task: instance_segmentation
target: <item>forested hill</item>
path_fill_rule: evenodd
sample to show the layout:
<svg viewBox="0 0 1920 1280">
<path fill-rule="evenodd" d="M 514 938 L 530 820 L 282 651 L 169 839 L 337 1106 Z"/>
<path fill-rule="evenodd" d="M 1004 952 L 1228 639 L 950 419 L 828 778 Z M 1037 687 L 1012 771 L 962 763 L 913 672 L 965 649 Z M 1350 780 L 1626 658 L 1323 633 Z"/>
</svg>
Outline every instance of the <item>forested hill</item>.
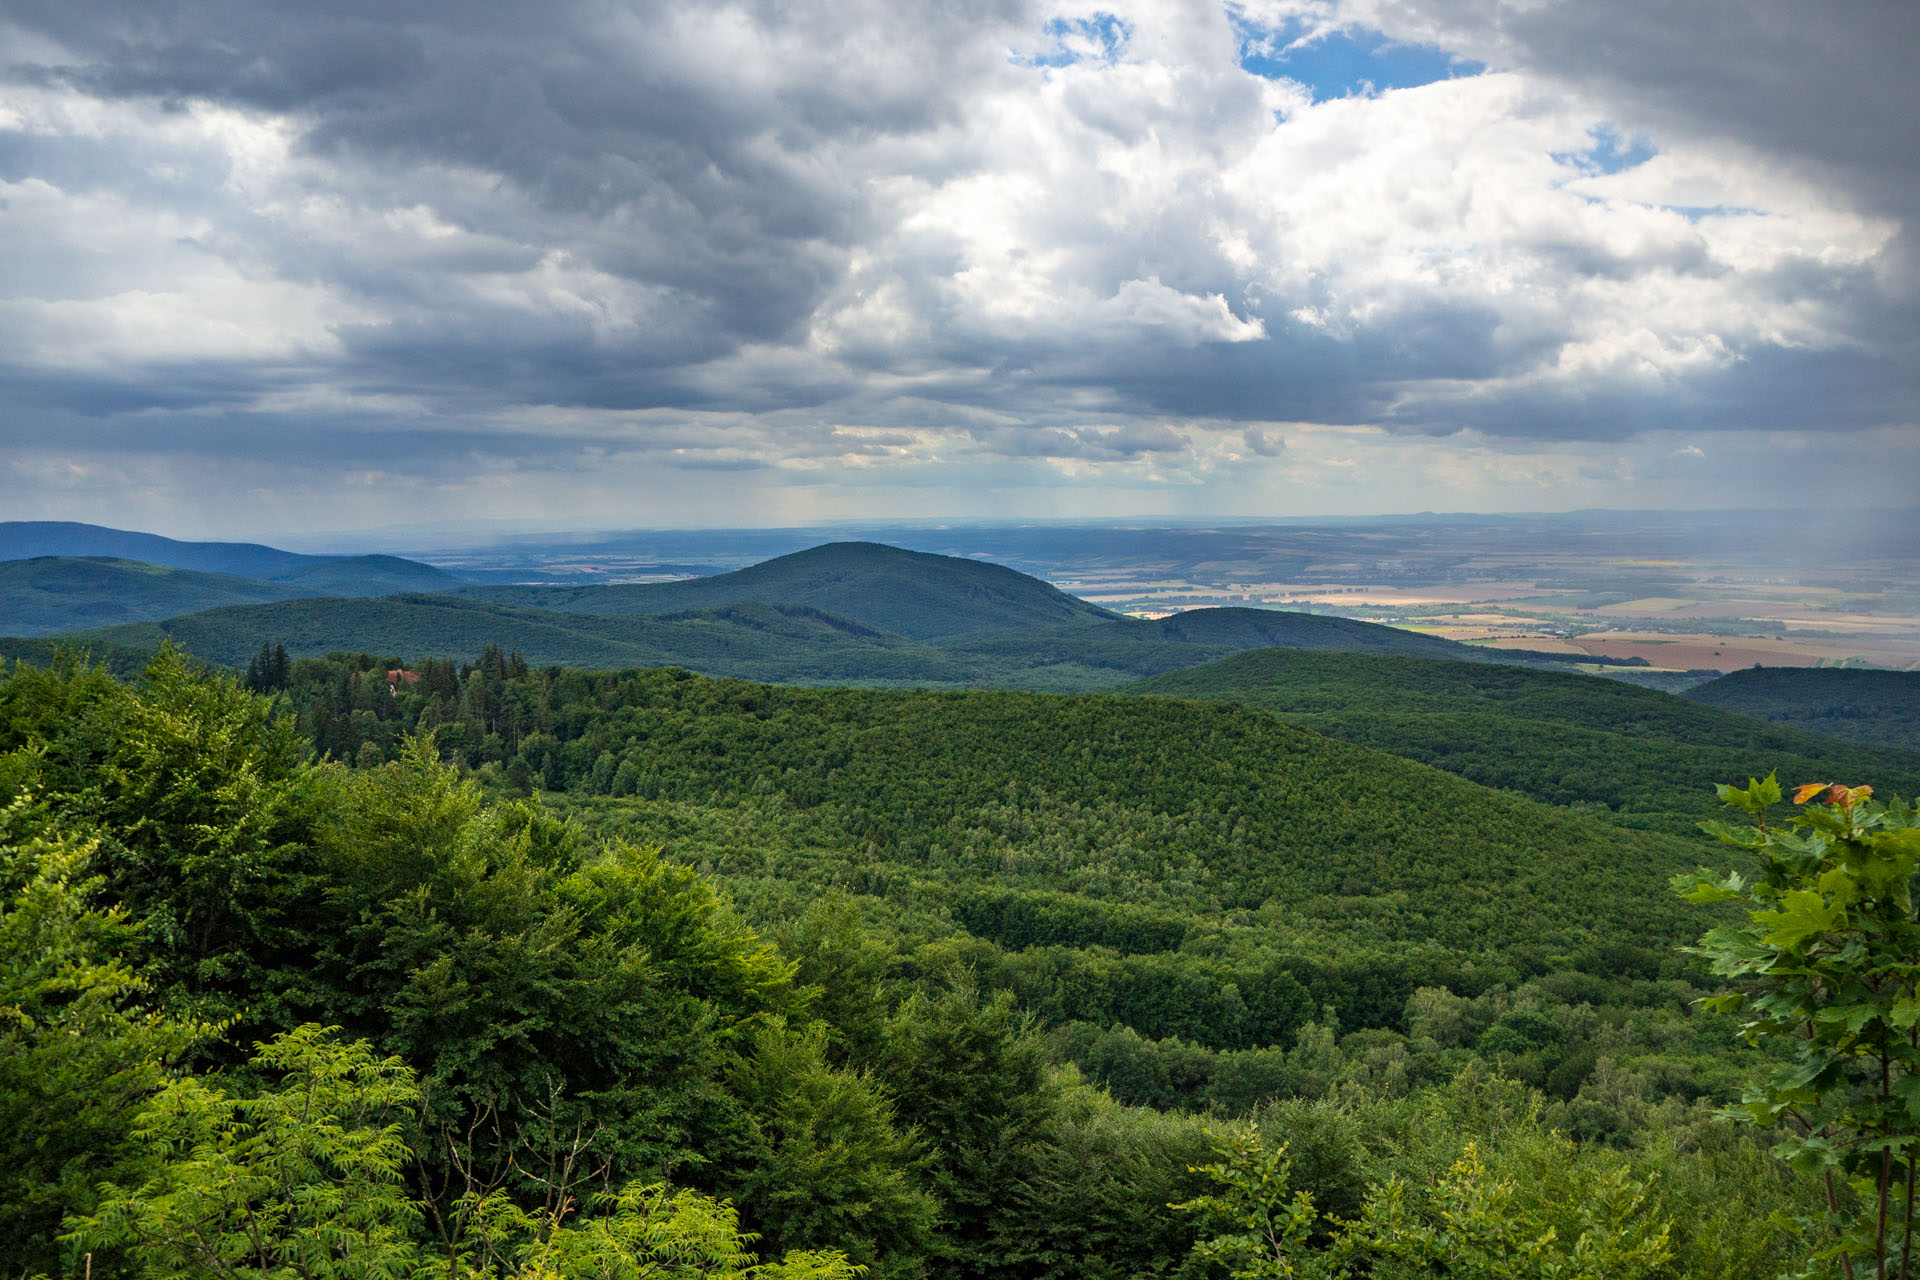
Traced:
<svg viewBox="0 0 1920 1280">
<path fill-rule="evenodd" d="M 180 542 L 154 535 L 72 523 L 0 522 L 0 636 L 29 637 L 170 617 L 227 606 L 308 597 L 374 597 L 409 591 L 445 591 L 463 579 L 430 565 L 393 556 L 308 556 L 254 544 Z"/>
<path fill-rule="evenodd" d="M 1109 612 L 1074 598 L 1044 582 L 1001 565 L 961 558 L 908 551 L 876 543 L 829 543 L 721 575 L 675 582 L 584 587 L 476 587 L 461 589 L 460 595 L 490 602 L 597 615 L 657 614 L 706 609 L 741 603 L 804 605 L 911 639 L 926 640 L 1015 627 L 1023 628 L 1113 618 Z"/>
<path fill-rule="evenodd" d="M 66 637 L 0 637 L 0 659 L 13 663 L 23 662 L 38 667 L 53 666 L 64 652 L 84 652 L 93 661 L 118 676 L 131 678 L 141 672 L 154 658 L 152 647 L 117 646 L 94 640 L 82 644 Z"/>
<path fill-rule="evenodd" d="M 726 575 L 672 583 L 587 587 L 492 587 L 364 600 L 303 600 L 211 610 L 81 633 L 80 639 L 109 646 L 151 647 L 165 637 L 206 661 L 239 668 L 264 644 L 284 646 L 293 657 L 360 651 L 414 660 L 432 656 L 471 662 L 490 644 L 534 664 L 604 669 L 674 665 L 711 675 L 789 683 L 1091 691 L 1267 646 L 1416 654 L 1477 662 L 1542 664 L 1552 656 L 1481 648 L 1378 624 L 1290 611 L 1210 607 L 1151 621 L 1114 615 L 1003 566 L 859 543 L 825 545 Z"/>
<path fill-rule="evenodd" d="M 795 683 L 1090 691 L 1264 647 L 1399 653 L 1475 662 L 1557 665 L 1556 655 L 1484 649 L 1379 624 L 1290 611 L 1207 607 L 1152 621 L 1116 615 L 1002 565 L 854 542 L 822 545 L 727 574 L 675 582 L 582 587 L 454 587 L 455 579 L 431 566 L 380 556 L 274 562 L 272 580 L 203 579 L 153 566 L 68 559 L 24 561 L 0 569 L 0 635 L 74 634 L 84 643 L 149 649 L 166 637 L 206 662 L 240 668 L 266 643 L 299 658 L 339 651 L 474 660 L 489 643 L 534 663 L 601 669 L 678 665 L 710 675 Z M 282 556 L 268 548 L 238 547 L 229 558 Z"/>
<path fill-rule="evenodd" d="M 85 633 L 83 641 L 148 648 L 167 638 L 206 662 L 244 668 L 263 644 L 282 645 L 295 657 L 368 649 L 390 654 L 478 656 L 491 645 L 517 653 L 535 664 L 610 669 L 675 665 L 747 677 L 814 683 L 968 683 L 980 674 L 977 663 L 805 607 L 750 604 L 662 616 L 604 616 L 501 606 L 447 595 L 409 595 L 370 600 L 315 599 L 217 610 Z"/>
<path fill-rule="evenodd" d="M 455 587 L 461 580 L 458 576 L 428 564 L 389 555 L 364 555 L 313 560 L 275 576 L 271 581 L 295 586 L 310 594 L 355 597 L 370 597 L 407 592 L 445 591 Z"/>
<path fill-rule="evenodd" d="M 1677 934 L 1688 911 L 1660 891 L 1669 870 L 1698 861 L 1690 844 L 1620 831 L 1369 750 L 1338 743 L 1239 708 L 1089 696 L 796 690 L 637 673 L 557 681 L 556 748 L 562 783 L 617 793 L 628 763 L 632 794 L 660 798 L 780 796 L 813 830 L 838 829 L 828 847 L 867 850 L 869 892 L 926 878 L 969 893 L 1011 890 L 1080 897 L 1092 919 L 1109 903 L 1156 907 L 1215 921 L 1256 912 L 1263 936 L 1313 948 L 1446 949 L 1467 970 L 1489 963 L 1521 974 L 1603 939 L 1636 938 L 1649 945 Z M 1398 1018 L 1397 997 L 1348 994 L 1349 1025 Z M 786 893 L 800 872 L 762 863 L 754 894 Z M 1530 902 L 1524 926 L 1507 914 L 1514 896 Z M 1418 794 L 1418 822 L 1398 801 Z"/>
<path fill-rule="evenodd" d="M 607 615 L 503 605 L 444 593 L 403 595 L 374 600 L 301 599 L 256 606 L 238 606 L 74 633 L 75 642 L 147 650 L 167 638 L 205 661 L 241 669 L 266 645 L 283 645 L 294 658 L 364 650 L 414 660 L 434 655 L 469 661 L 490 645 L 518 654 L 534 666 L 565 665 L 598 670 L 677 665 L 704 674 L 784 683 L 1091 691 L 1220 659 L 1245 646 L 1279 643 L 1334 650 L 1357 646 L 1459 654 L 1467 660 L 1496 661 L 1492 653 L 1393 628 L 1320 616 L 1253 610 L 1203 610 L 1156 621 L 1100 616 L 1063 625 L 1007 628 L 922 642 L 804 604 L 754 602 L 677 613 Z"/>
<path fill-rule="evenodd" d="M 1518 1006 L 1540 1012 L 1502 1067 L 1573 1100 L 1599 1061 L 1593 1048 L 1545 1027 L 1577 1006 L 1612 1007 L 1611 1060 L 1630 1075 L 1651 1054 L 1646 1097 L 1718 1091 L 1716 1068 L 1691 1045 L 1683 958 L 1671 949 L 1699 919 L 1663 888 L 1669 875 L 1700 863 L 1699 839 L 1621 827 L 1291 726 L 1251 707 L 1153 698 L 978 692 L 816 690 L 709 680 L 681 672 L 537 671 L 496 654 L 468 673 L 432 662 L 391 692 L 373 660 L 298 662 L 280 699 L 310 742 L 368 768 L 401 753 L 405 728 L 432 728 L 440 750 L 504 789 L 538 791 L 595 833 L 658 841 L 720 880 L 753 921 L 784 929 L 833 894 L 920 956 L 904 973 L 926 975 L 959 965 L 1039 1017 L 1063 1054 L 1131 1102 L 1240 1109 L 1262 1091 L 1303 1089 L 1301 1073 L 1347 1070 L 1288 1056 L 1336 1023 L 1354 1071 L 1444 1080 L 1464 1062 L 1458 1039 L 1422 1044 L 1418 1009 L 1446 1006 L 1485 1028 Z M 1617 1070 L 1594 1089 L 1620 1088 Z"/>
<path fill-rule="evenodd" d="M 179 569 L 156 563 L 100 557 L 44 557 L 0 562 L 0 634 L 24 638 L 171 617 L 225 607 L 317 597 L 374 597 L 398 592 L 443 589 L 458 580 L 430 566 L 385 555 L 305 562 L 270 579 Z"/>
<path fill-rule="evenodd" d="M 1383 655 L 1267 649 L 1156 677 L 1123 688 L 1130 693 L 1232 701 L 1278 714 L 1292 724 L 1429 764 L 1479 783 L 1525 794 L 1552 803 L 1603 806 L 1621 819 L 1657 822 L 1681 832 L 1713 813 L 1713 784 L 1778 771 L 1784 781 L 1870 779 L 1905 796 L 1920 791 L 1920 752 L 1868 746 L 1774 725 L 1662 692 L 1572 673 Z"/>
<path fill-rule="evenodd" d="M 1272 647 L 1312 650 L 1389 653 L 1487 663 L 1565 666 L 1565 656 L 1515 650 L 1484 648 L 1379 623 L 1295 611 L 1241 607 L 1207 607 L 1155 619 L 1113 618 L 1068 628 L 1030 628 L 963 637 L 952 642 L 956 648 L 975 653 L 1038 658 L 1046 654 L 1143 674 L 1198 664 L 1194 654 L 1210 652 L 1215 655 Z"/>
<path fill-rule="evenodd" d="M 1737 671 L 1691 689 L 1685 695 L 1688 699 L 1791 727 L 1867 743 L 1920 750 L 1920 673 L 1844 668 L 1761 668 Z"/>
<path fill-rule="evenodd" d="M 0 562 L 0 632 L 17 637 L 38 637 L 69 630 L 126 623 L 233 605 L 280 601 L 313 593 L 296 586 L 215 573 L 206 573 L 137 561 L 110 558 L 42 557 Z"/>
<path fill-rule="evenodd" d="M 1232 607 L 1196 609 L 1160 619 L 1155 624 L 1162 637 L 1188 644 L 1218 645 L 1239 650 L 1280 647 L 1300 649 L 1383 652 L 1464 660 L 1498 660 L 1498 651 L 1480 649 L 1440 637 L 1364 621 L 1290 611 Z"/>
<path fill-rule="evenodd" d="M 1658 948 L 1690 910 L 1661 891 L 1666 873 L 1699 860 L 1692 842 L 1620 829 L 1391 756 L 1294 728 L 1265 713 L 1224 703 L 1023 693 L 824 690 L 710 680 L 679 671 L 593 673 L 534 669 L 495 655 L 464 678 L 444 664 L 427 664 L 390 693 L 378 663 L 297 662 L 283 697 L 305 735 L 331 755 L 372 763 L 397 755 L 406 729 L 433 729 L 441 751 L 517 784 L 578 796 L 589 814 L 595 797 L 753 810 L 779 834 L 739 832 L 716 849 L 743 900 L 798 904 L 830 884 L 885 896 L 925 885 L 935 898 L 1008 890 L 1083 898 L 1089 920 L 1122 902 L 1220 923 L 1238 919 L 1268 944 L 1417 953 L 1442 970 L 1522 975 L 1587 946 L 1626 941 Z M 1388 996 L 1365 1018 L 1398 1018 Z M 1530 903 L 1522 921 L 1507 912 L 1515 897 Z"/>
</svg>

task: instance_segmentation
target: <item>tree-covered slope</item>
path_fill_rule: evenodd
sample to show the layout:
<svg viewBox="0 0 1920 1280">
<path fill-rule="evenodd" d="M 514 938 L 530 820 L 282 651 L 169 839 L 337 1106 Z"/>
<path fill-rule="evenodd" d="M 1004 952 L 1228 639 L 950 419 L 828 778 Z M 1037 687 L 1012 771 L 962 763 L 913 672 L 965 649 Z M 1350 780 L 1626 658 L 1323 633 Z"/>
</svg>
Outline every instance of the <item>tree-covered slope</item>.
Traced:
<svg viewBox="0 0 1920 1280">
<path fill-rule="evenodd" d="M 1015 688 L 1059 692 L 1090 691 L 1211 661 L 1243 649 L 1271 646 L 1406 653 L 1487 662 L 1532 662 L 1544 655 L 1489 651 L 1378 624 L 1288 611 L 1237 608 L 1196 610 L 1153 621 L 1116 616 L 1003 566 L 864 543 L 827 544 L 728 574 L 679 582 L 598 587 L 472 587 L 370 601 L 355 598 L 450 582 L 439 570 L 386 556 L 319 562 L 283 574 L 286 584 L 342 598 L 195 613 L 157 608 L 146 615 L 166 624 L 83 632 L 105 643 L 150 647 L 165 634 L 203 660 L 240 667 L 264 644 L 283 644 L 295 657 L 350 650 L 473 660 L 489 643 L 539 665 L 610 668 L 677 665 L 711 675 L 781 682 Z"/>
<path fill-rule="evenodd" d="M 1014 663 L 1068 662 L 1120 674 L 1147 675 L 1197 665 L 1240 651 L 1278 646 L 1312 650 L 1388 652 L 1476 661 L 1502 661 L 1511 656 L 1380 624 L 1302 612 L 1245 608 L 1201 608 L 1154 620 L 1117 617 L 1066 627 L 1018 628 L 960 637 L 950 643 L 957 649 Z"/>
<path fill-rule="evenodd" d="M 1603 804 L 1622 813 L 1676 815 L 1680 830 L 1710 813 L 1713 784 L 1779 770 L 1788 781 L 1854 777 L 1877 779 L 1880 785 L 1908 795 L 1920 788 L 1920 754 L 1869 747 L 1773 725 L 1668 694 L 1580 674 L 1394 656 L 1273 649 L 1251 652 L 1125 686 L 1128 693 L 1233 701 L 1281 715 L 1291 723 L 1426 763 L 1477 782 L 1560 804 Z"/>
<path fill-rule="evenodd" d="M 237 576 L 179 569 L 133 560 L 60 556 L 0 561 L 0 636 L 37 637 L 72 630 L 149 620 L 226 606 L 279 601 L 313 593 L 298 586 L 253 580 Z"/>
<path fill-rule="evenodd" d="M 1694 846 L 1606 827 L 1224 705 L 1142 699 L 795 690 L 661 672 L 602 675 L 531 669 L 492 650 L 470 670 L 429 661 L 393 694 L 373 657 L 294 662 L 268 700 L 162 652 L 132 686 L 67 661 L 0 672 L 0 1001 L 12 1014 L 0 1051 L 0 1261 L 9 1273 L 210 1280 L 290 1259 L 341 1274 L 637 1275 L 691 1268 L 709 1276 L 892 1280 L 1176 1280 L 1204 1275 L 1213 1237 L 1238 1223 L 1180 1208 L 1207 1189 L 1209 1136 L 1269 1151 L 1288 1143 L 1292 1168 L 1259 1188 L 1299 1200 L 1314 1247 L 1364 1217 L 1374 1275 L 1441 1231 L 1528 1242 L 1537 1270 L 1578 1252 L 1580 1276 L 1737 1280 L 1804 1269 L 1804 1246 L 1764 1222 L 1818 1209 L 1816 1180 L 1769 1169 L 1763 1150 L 1711 1117 L 1739 1088 L 1720 1050 L 1735 1020 L 1706 1010 L 1664 946 L 1698 922 L 1657 884 Z M 468 769 L 435 761 L 426 743 L 366 738 L 346 764 L 305 760 L 299 739 L 324 715 L 358 731 L 434 727 Z M 1611 1268 L 1620 1241 L 1648 1239 L 1674 1257 L 1662 1270 Z M 536 766 L 569 791 L 515 798 Z"/>
<path fill-rule="evenodd" d="M 443 748 L 475 764 L 507 764 L 551 790 L 754 811 L 753 831 L 708 852 L 741 878 L 744 896 L 809 894 L 837 884 L 884 895 L 926 882 L 942 894 L 1013 891 L 1076 895 L 1096 914 L 1122 903 L 1254 930 L 1264 946 L 1284 937 L 1309 948 L 1390 945 L 1524 967 L 1602 938 L 1659 940 L 1686 911 L 1660 891 L 1665 873 L 1695 857 L 1684 842 L 1616 827 L 1287 725 L 1264 713 L 1223 703 L 1026 693 L 822 690 L 707 680 L 682 672 L 514 672 L 492 660 L 460 676 L 439 666 L 394 697 L 377 680 L 352 681 L 326 664 L 297 664 L 288 699 L 309 735 L 340 756 L 391 754 L 405 728 L 436 728 Z"/>
<path fill-rule="evenodd" d="M 165 637 L 206 662 L 243 668 L 263 643 L 283 645 L 294 658 L 361 649 L 395 655 L 475 658 L 490 645 L 521 654 L 529 663 L 602 669 L 671 666 L 730 675 L 805 682 L 867 682 L 966 683 L 978 676 L 980 664 L 802 606 L 745 605 L 660 616 L 603 616 L 507 607 L 442 595 L 409 595 L 370 600 L 322 598 L 210 611 L 141 624 L 80 633 L 74 639 L 150 649 Z"/>
<path fill-rule="evenodd" d="M 0 522 L 0 561 L 53 557 L 76 557 L 127 560 L 184 570 L 303 585 L 309 594 L 377 595 L 406 590 L 443 590 L 458 585 L 464 579 L 430 565 L 390 555 L 333 556 L 296 553 L 260 544 L 182 541 L 153 534 L 71 522 Z"/>
<path fill-rule="evenodd" d="M 278 574 L 271 580 L 300 588 L 308 594 L 333 596 L 370 597 L 410 592 L 444 591 L 459 586 L 461 579 L 434 566 L 390 555 L 366 555 L 322 560 Z"/>
<path fill-rule="evenodd" d="M 1861 742 L 1920 750 L 1920 673 L 1843 668 L 1763 667 L 1733 672 L 1689 690 L 1684 696 L 1690 700 L 1799 729 Z"/>
<path fill-rule="evenodd" d="M 822 545 L 726 574 L 677 582 L 596 587 L 479 587 L 463 589 L 462 595 L 493 602 L 590 614 L 655 614 L 747 603 L 806 605 L 912 639 L 926 640 L 1005 628 L 1026 627 L 1110 618 L 1110 613 L 1066 594 L 1044 582 L 997 564 L 903 550 L 875 543 L 848 542 Z"/>
<path fill-rule="evenodd" d="M 114 645 L 99 641 L 81 642 L 67 636 L 30 638 L 0 636 L 0 659 L 43 667 L 54 665 L 64 651 L 72 651 L 122 677 L 134 675 L 143 670 L 153 657 L 152 648 Z"/>
<path fill-rule="evenodd" d="M 1669 874 L 1699 865 L 1701 840 L 1617 825 L 1294 728 L 1249 707 L 1147 698 L 803 689 L 707 680 L 682 672 L 588 673 L 531 669 L 496 652 L 469 669 L 429 662 L 391 695 L 378 657 L 304 660 L 278 695 L 309 742 L 365 768 L 396 758 L 409 730 L 433 730 L 441 751 L 502 790 L 540 791 L 591 834 L 660 843 L 722 884 L 748 918 L 783 940 L 852 1046 L 884 1044 L 870 983 L 912 992 L 962 976 L 1032 1014 L 1055 1053 L 1131 1104 L 1245 1113 L 1267 1098 L 1317 1095 L 1338 1080 L 1397 1091 L 1444 1083 L 1476 1063 L 1549 1092 L 1562 1122 L 1587 1139 L 1610 1143 L 1701 1097 L 1725 1102 L 1738 1094 L 1720 1047 L 1734 1030 L 1693 1003 L 1706 993 L 1673 946 L 1701 928 L 1700 916 L 1664 891 Z"/>
<path fill-rule="evenodd" d="M 343 650 L 474 660 L 488 644 L 522 655 L 529 663 L 605 669 L 674 665 L 711 675 L 779 682 L 1020 688 L 1059 692 L 1091 691 L 1216 659 L 1247 646 L 1286 643 L 1313 648 L 1390 647 L 1479 655 L 1479 651 L 1415 633 L 1337 618 L 1259 610 L 1202 610 L 1152 622 L 1104 615 L 1019 574 L 1012 575 L 1059 598 L 1028 595 L 1025 616 L 1050 616 L 1064 600 L 1077 621 L 1014 626 L 927 641 L 899 635 L 869 620 L 912 612 L 926 627 L 954 625 L 965 607 L 951 591 L 950 565 L 967 572 L 995 567 L 916 554 L 901 563 L 882 557 L 902 574 L 921 574 L 917 591 L 883 578 L 841 581 L 839 590 L 856 612 L 849 616 L 807 604 L 751 602 L 666 613 L 600 613 L 504 604 L 467 593 L 408 594 L 376 600 L 320 599 L 221 609 L 144 624 L 84 632 L 82 638 L 149 648 L 165 635 L 206 662 L 243 667 L 262 643 L 283 644 L 296 658 Z M 585 607 L 626 588 L 520 589 L 571 593 Z M 1009 611 L 992 606 L 973 616 L 1005 618 Z M 939 599 L 944 615 L 924 604 Z"/>
<path fill-rule="evenodd" d="M 1216 919 L 1250 911 L 1299 939 L 1339 934 L 1414 947 L 1434 942 L 1465 955 L 1517 957 L 1575 948 L 1602 933 L 1651 940 L 1669 935 L 1687 913 L 1661 891 L 1667 871 L 1698 859 L 1685 842 L 1624 831 L 1387 755 L 1307 733 L 1241 707 L 1150 699 L 979 692 L 817 691 L 703 681 L 655 672 L 581 676 L 554 725 L 562 758 L 587 777 L 603 751 L 636 762 L 647 789 L 660 796 L 779 794 L 810 824 L 838 828 L 880 878 L 932 875 L 950 883 L 1076 894 L 1093 901 L 1167 907 Z M 1524 925 L 1510 914 L 1515 900 L 1528 903 Z"/>
<path fill-rule="evenodd" d="M 1489 652 L 1446 639 L 1376 623 L 1293 611 L 1229 607 L 1198 609 L 1159 619 L 1154 625 L 1165 638 L 1181 643 L 1215 645 L 1239 650 L 1278 647 L 1297 649 L 1377 652 L 1468 660 L 1489 660 Z"/>
</svg>

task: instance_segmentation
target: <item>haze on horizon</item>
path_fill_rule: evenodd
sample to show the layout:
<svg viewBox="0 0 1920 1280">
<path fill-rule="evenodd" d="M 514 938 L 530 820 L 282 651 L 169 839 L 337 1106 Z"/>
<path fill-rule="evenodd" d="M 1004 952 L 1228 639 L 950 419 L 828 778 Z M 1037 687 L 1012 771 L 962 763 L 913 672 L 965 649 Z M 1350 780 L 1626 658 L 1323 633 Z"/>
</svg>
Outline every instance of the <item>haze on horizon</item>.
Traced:
<svg viewBox="0 0 1920 1280">
<path fill-rule="evenodd" d="M 336 4 L 285 9 L 231 0 L 19 0 L 0 17 L 0 504 L 6 519 L 78 520 L 198 538 L 501 519 L 557 528 L 781 525 L 939 516 L 1014 519 L 1644 508 L 1915 507 L 1920 471 L 1920 80 L 1920 7 L 1894 0 L 1818 12 L 1788 0 L 1678 6 L 1647 0 L 1314 0 L 919 3 Z"/>
</svg>

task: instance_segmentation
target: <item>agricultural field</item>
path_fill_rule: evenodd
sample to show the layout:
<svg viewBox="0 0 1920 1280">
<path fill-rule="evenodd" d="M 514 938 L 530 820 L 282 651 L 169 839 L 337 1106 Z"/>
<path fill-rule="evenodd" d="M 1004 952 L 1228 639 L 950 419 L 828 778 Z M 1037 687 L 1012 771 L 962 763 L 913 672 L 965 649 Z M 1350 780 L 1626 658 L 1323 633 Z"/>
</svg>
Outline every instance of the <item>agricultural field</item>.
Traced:
<svg viewBox="0 0 1920 1280">
<path fill-rule="evenodd" d="M 1920 564 L 1909 552 L 1920 532 L 1882 519 L 1870 528 L 1807 513 L 1752 512 L 1692 513 L 1578 512 L 1556 515 L 1464 516 L 1430 515 L 1352 520 L 1195 523 L 860 526 L 703 534 L 639 532 L 550 543 L 523 537 L 508 547 L 415 551 L 440 567 L 527 582 L 633 582 L 721 572 L 820 541 L 853 538 L 1007 565 L 1103 608 L 1152 620 L 1205 606 L 1304 610 L 1399 626 L 1466 643 L 1618 660 L 1640 658 L 1659 672 L 1729 671 L 1754 665 L 1920 667 Z"/>
</svg>

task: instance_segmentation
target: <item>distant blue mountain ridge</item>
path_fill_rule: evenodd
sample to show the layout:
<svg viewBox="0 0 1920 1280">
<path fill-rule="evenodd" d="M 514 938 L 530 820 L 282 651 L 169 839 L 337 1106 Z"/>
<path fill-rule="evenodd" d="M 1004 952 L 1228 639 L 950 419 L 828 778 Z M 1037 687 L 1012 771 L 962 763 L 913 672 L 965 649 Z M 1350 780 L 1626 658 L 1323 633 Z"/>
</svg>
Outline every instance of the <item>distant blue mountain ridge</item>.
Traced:
<svg viewBox="0 0 1920 1280">
<path fill-rule="evenodd" d="M 463 578 L 427 564 L 383 554 L 343 557 L 303 555 L 259 544 L 180 541 L 152 534 L 67 522 L 0 522 L 0 634 L 22 637 L 44 636 L 78 629 L 155 620 L 223 606 L 272 602 L 304 597 L 377 597 L 402 592 L 443 591 L 463 584 Z"/>
<path fill-rule="evenodd" d="M 82 526 L 0 527 L 0 548 L 106 551 L 143 551 L 183 562 L 255 568 L 253 577 L 98 555 L 59 555 L 0 562 L 0 635 L 70 637 L 112 655 L 151 650 L 162 638 L 211 663 L 241 668 L 265 645 L 282 645 L 296 658 L 350 650 L 410 661 L 432 656 L 473 661 L 488 644 L 523 655 L 529 663 L 599 669 L 681 666 L 705 674 L 776 682 L 1089 690 L 1202 663 L 1247 649 L 1273 647 L 1406 653 L 1479 662 L 1539 662 L 1550 656 L 1492 651 L 1377 624 L 1277 610 L 1202 609 L 1153 622 L 1117 615 L 1004 565 L 865 542 L 826 543 L 722 574 L 683 581 L 582 587 L 475 586 L 429 566 L 391 557 L 309 558 L 249 544 L 196 544 Z"/>
</svg>

